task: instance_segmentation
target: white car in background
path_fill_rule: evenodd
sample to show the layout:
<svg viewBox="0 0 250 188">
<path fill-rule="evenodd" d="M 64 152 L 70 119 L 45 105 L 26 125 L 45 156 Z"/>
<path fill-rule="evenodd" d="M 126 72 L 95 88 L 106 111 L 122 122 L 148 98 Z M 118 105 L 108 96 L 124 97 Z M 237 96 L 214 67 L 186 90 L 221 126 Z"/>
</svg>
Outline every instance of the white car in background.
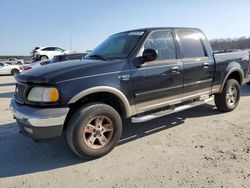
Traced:
<svg viewBox="0 0 250 188">
<path fill-rule="evenodd" d="M 10 65 L 19 65 L 20 66 L 24 64 L 24 60 L 20 59 L 12 58 L 10 58 L 6 61 L 4 62 Z"/>
<path fill-rule="evenodd" d="M 0 62 L 0 75 L 10 75 L 8 74 L 14 75 L 20 73 L 21 71 L 20 67 L 17 65 L 10 65 L 6 63 Z"/>
<path fill-rule="evenodd" d="M 48 60 L 49 59 L 45 60 L 42 60 L 36 61 L 32 63 L 28 64 L 25 64 L 23 67 L 23 71 L 29 70 L 43 66 L 49 64 L 61 62 L 75 60 L 79 60 L 83 58 L 87 53 L 85 52 L 86 53 L 76 52 L 72 52 L 68 53 L 62 53 L 64 54 L 54 56 L 52 59 Z"/>
<path fill-rule="evenodd" d="M 35 61 L 42 60 L 52 59 L 54 56 L 62 54 L 66 52 L 68 52 L 63 49 L 58 47 L 37 47 L 31 52 L 33 57 L 33 58 Z"/>
</svg>

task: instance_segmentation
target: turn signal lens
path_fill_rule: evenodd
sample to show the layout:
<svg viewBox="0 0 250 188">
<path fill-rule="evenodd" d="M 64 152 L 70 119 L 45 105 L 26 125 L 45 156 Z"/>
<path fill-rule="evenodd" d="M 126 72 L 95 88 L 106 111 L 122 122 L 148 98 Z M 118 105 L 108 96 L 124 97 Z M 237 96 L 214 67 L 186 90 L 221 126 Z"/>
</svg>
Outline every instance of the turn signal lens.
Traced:
<svg viewBox="0 0 250 188">
<path fill-rule="evenodd" d="M 55 102 L 58 101 L 59 97 L 59 94 L 57 89 L 55 88 L 51 88 L 50 91 L 50 100 L 51 102 Z"/>
</svg>

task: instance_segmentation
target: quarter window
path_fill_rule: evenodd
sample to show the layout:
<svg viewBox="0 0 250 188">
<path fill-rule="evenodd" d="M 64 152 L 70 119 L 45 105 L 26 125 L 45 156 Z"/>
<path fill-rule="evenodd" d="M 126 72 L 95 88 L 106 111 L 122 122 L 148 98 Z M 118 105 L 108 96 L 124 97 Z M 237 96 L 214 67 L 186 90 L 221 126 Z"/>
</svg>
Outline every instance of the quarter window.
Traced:
<svg viewBox="0 0 250 188">
<path fill-rule="evenodd" d="M 182 47 L 183 53 L 184 58 L 188 58 L 203 57 L 207 56 L 205 52 L 205 51 L 204 47 L 201 41 L 200 34 L 196 31 L 191 31 L 179 30 L 181 31 L 177 31 L 178 36 Z"/>
<path fill-rule="evenodd" d="M 157 60 L 176 59 L 176 49 L 174 39 L 173 39 L 171 31 L 155 31 L 157 32 L 153 32 L 146 40 L 144 44 L 143 49 L 153 49 L 157 51 L 158 52 L 158 56 Z"/>
</svg>

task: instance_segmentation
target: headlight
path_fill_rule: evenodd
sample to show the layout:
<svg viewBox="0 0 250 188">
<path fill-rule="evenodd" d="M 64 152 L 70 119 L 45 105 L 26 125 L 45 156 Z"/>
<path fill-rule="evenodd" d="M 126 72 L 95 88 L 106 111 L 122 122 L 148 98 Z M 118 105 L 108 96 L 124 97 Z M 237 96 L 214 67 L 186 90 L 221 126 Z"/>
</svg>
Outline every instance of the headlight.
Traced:
<svg viewBox="0 0 250 188">
<path fill-rule="evenodd" d="M 49 87 L 35 87 L 31 89 L 28 95 L 28 101 L 35 102 L 57 102 L 59 98 L 59 93 L 57 88 Z"/>
</svg>

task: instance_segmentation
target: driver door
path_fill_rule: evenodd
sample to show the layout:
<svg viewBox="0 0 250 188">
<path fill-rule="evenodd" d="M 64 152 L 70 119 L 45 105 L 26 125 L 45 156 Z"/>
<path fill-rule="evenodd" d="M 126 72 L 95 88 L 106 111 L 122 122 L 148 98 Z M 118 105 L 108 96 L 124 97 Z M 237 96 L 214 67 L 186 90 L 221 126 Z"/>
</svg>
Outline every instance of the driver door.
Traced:
<svg viewBox="0 0 250 188">
<path fill-rule="evenodd" d="M 183 83 L 183 69 L 181 60 L 177 57 L 176 48 L 176 44 L 171 30 L 161 30 L 159 31 L 153 31 L 148 37 L 145 41 L 138 55 L 139 58 L 145 49 L 155 49 L 158 53 L 158 57 L 155 61 L 146 62 L 139 67 L 133 66 L 131 74 L 134 93 L 137 113 L 141 113 L 159 108 L 173 104 L 177 101 L 175 100 L 182 97 Z"/>
</svg>

